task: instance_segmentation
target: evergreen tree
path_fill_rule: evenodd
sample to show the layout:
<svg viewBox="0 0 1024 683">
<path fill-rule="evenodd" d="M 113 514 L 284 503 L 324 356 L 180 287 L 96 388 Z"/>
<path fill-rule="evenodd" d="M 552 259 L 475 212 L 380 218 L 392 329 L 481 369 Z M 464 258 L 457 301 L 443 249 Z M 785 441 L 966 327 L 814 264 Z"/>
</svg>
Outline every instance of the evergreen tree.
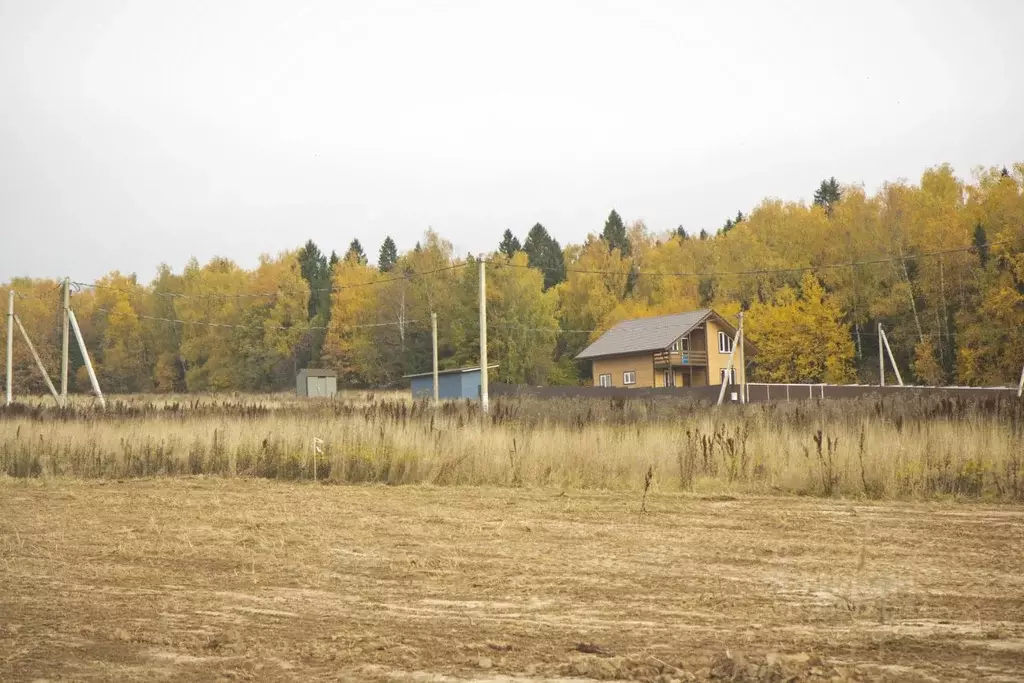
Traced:
<svg viewBox="0 0 1024 683">
<path fill-rule="evenodd" d="M 619 214 L 613 209 L 610 213 L 606 221 L 601 237 L 608 245 L 609 250 L 619 249 L 621 254 L 627 257 L 631 255 L 631 246 L 627 235 L 625 226 Z"/>
<path fill-rule="evenodd" d="M 565 280 L 565 266 L 563 252 L 557 240 L 553 239 L 543 225 L 536 223 L 528 234 L 522 250 L 526 252 L 529 266 L 543 271 L 543 287 L 545 291 Z"/>
<path fill-rule="evenodd" d="M 677 237 L 679 240 L 684 241 L 688 239 L 688 235 L 682 225 L 680 225 L 672 232 L 673 236 Z"/>
<path fill-rule="evenodd" d="M 398 254 L 396 245 L 394 241 L 390 236 L 386 236 L 380 249 L 378 261 L 378 270 L 383 273 L 392 271 L 398 260 Z"/>
<path fill-rule="evenodd" d="M 979 223 L 975 226 L 973 243 L 977 254 L 978 254 L 980 265 L 985 268 L 989 255 L 988 238 L 984 227 Z"/>
<path fill-rule="evenodd" d="M 339 262 L 339 258 L 334 250 L 332 250 L 329 260 L 329 265 L 333 272 L 334 266 Z"/>
<path fill-rule="evenodd" d="M 346 261 L 353 260 L 360 264 L 367 264 L 367 259 L 365 253 L 358 239 L 353 239 L 344 257 Z"/>
<path fill-rule="evenodd" d="M 506 229 L 499 247 L 498 251 L 506 256 L 511 257 L 517 252 L 522 250 L 522 246 L 519 241 L 510 230 Z"/>
<path fill-rule="evenodd" d="M 315 318 L 318 314 L 325 312 L 329 314 L 330 302 L 330 289 L 331 267 L 326 257 L 311 238 L 298 252 L 298 257 L 302 276 L 309 285 L 310 291 L 308 306 L 309 319 Z"/>
<path fill-rule="evenodd" d="M 819 188 L 815 191 L 813 204 L 824 207 L 827 214 L 831 217 L 835 206 L 841 199 L 842 193 L 836 178 L 832 177 L 827 180 L 822 180 Z"/>
<path fill-rule="evenodd" d="M 721 231 L 723 234 L 728 233 L 731 229 L 735 227 L 745 220 L 745 217 L 742 213 L 742 211 L 738 211 L 735 219 L 727 219 Z"/>
<path fill-rule="evenodd" d="M 701 229 L 700 233 L 699 234 L 699 239 L 703 241 L 704 240 L 706 240 L 710 237 L 705 229 Z"/>
</svg>

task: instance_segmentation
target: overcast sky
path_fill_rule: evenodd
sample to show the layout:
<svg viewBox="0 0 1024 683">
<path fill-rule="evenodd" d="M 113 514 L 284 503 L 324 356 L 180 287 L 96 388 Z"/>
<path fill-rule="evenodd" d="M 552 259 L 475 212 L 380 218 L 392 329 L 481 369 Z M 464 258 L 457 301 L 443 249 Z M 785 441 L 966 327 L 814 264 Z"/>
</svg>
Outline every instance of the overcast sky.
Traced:
<svg viewBox="0 0 1024 683">
<path fill-rule="evenodd" d="M 564 245 L 599 229 L 613 206 L 629 221 L 642 218 L 653 230 L 717 228 L 739 209 L 747 211 L 766 196 L 808 200 L 823 176 L 875 189 L 884 180 L 917 179 L 926 167 L 949 161 L 964 178 L 976 167 L 1024 161 L 1024 72 L 1019 31 L 1024 27 L 1024 1 L 772 2 L 451 0 L 446 2 L 210 0 L 0 0 L 0 281 L 15 275 L 93 278 L 115 268 L 150 280 L 161 261 L 179 271 L 190 257 L 227 256 L 250 268 L 260 253 L 294 248 L 311 237 L 324 249 L 342 251 L 357 236 L 374 262 L 384 234 L 408 250 L 430 225 L 464 252 L 494 249 L 506 228 L 522 236 L 538 220 Z"/>
</svg>

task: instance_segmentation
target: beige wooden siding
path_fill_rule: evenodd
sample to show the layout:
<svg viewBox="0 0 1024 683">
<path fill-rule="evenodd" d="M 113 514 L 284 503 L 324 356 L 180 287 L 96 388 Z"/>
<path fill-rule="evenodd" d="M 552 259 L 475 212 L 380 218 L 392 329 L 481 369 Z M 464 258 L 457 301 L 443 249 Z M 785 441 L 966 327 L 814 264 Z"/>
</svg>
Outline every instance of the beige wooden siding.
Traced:
<svg viewBox="0 0 1024 683">
<path fill-rule="evenodd" d="M 613 387 L 623 387 L 623 373 L 629 371 L 636 371 L 636 383 L 630 386 L 636 388 L 651 388 L 655 379 L 652 354 L 646 353 L 595 359 L 592 362 L 593 386 L 600 386 L 600 374 L 611 374 Z"/>
<path fill-rule="evenodd" d="M 735 336 L 735 332 L 731 331 L 714 318 L 709 318 L 706 323 L 707 331 L 708 357 L 708 379 L 711 384 L 720 384 L 722 371 L 728 364 L 729 354 L 719 352 L 719 332 L 724 332 L 731 338 Z M 739 354 L 738 349 L 734 359 L 736 380 L 739 382 L 743 381 L 742 370 L 739 366 Z"/>
</svg>

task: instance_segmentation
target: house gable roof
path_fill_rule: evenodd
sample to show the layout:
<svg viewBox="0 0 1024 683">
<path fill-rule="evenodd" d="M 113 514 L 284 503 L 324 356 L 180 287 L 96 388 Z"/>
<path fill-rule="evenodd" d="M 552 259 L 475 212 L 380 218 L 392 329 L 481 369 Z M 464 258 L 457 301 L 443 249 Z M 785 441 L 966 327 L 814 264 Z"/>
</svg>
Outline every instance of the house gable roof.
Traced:
<svg viewBox="0 0 1024 683">
<path fill-rule="evenodd" d="M 581 352 L 575 359 L 582 360 L 606 356 L 620 355 L 665 349 L 678 338 L 685 335 L 712 315 L 720 319 L 710 308 L 676 314 L 622 321 L 610 329 Z"/>
</svg>

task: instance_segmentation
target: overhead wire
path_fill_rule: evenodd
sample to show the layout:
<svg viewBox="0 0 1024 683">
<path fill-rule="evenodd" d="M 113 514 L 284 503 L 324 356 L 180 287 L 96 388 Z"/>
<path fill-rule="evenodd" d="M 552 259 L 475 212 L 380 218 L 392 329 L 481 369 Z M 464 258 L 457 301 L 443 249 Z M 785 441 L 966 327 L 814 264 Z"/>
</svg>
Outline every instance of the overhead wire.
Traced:
<svg viewBox="0 0 1024 683">
<path fill-rule="evenodd" d="M 273 329 L 287 331 L 293 330 L 308 331 L 327 331 L 329 326 L 314 326 L 306 324 L 286 325 L 251 325 L 227 323 L 218 323 L 203 321 L 193 321 L 140 314 L 136 314 L 137 318 L 146 320 L 185 325 L 200 326 L 216 328 L 266 330 Z M 331 326 L 335 329 L 343 330 L 371 328 L 417 324 L 420 320 L 406 320 L 401 321 Z M 114 312 L 104 308 L 96 308 L 95 311 L 110 314 Z"/>
<path fill-rule="evenodd" d="M 517 264 L 491 259 L 486 262 L 497 267 L 520 268 L 532 268 L 546 272 L 557 272 L 634 277 L 697 277 L 704 278 L 727 277 L 741 277 L 809 272 L 840 269 L 917 260 L 950 254 L 968 252 L 1009 243 L 1014 240 L 1007 239 L 987 243 L 906 255 L 856 261 L 784 268 L 771 268 L 734 271 L 691 271 L 683 272 L 635 270 L 615 271 L 569 267 L 561 268 L 524 264 Z"/>
</svg>

